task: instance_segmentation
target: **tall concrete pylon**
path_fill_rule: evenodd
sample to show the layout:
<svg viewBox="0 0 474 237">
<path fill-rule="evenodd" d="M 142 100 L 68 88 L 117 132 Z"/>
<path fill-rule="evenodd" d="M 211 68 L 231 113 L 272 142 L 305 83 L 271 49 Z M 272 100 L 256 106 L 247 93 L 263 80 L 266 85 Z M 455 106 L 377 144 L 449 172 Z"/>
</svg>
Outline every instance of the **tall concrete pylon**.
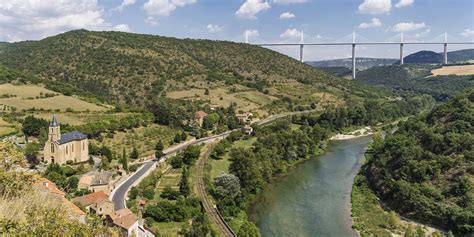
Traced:
<svg viewBox="0 0 474 237">
<path fill-rule="evenodd" d="M 356 45 L 355 40 L 356 42 L 355 36 L 356 38 L 355 31 L 353 31 L 352 37 L 353 35 L 352 50 L 352 79 L 356 79 L 356 62 L 355 51 Z"/>
<path fill-rule="evenodd" d="M 404 64 L 403 49 L 404 44 L 403 43 L 403 32 L 401 32 L 400 47 L 400 65 L 403 65 Z"/>
<path fill-rule="evenodd" d="M 445 31 L 444 38 L 444 64 L 447 65 L 448 63 L 447 45 L 447 34 Z"/>
<path fill-rule="evenodd" d="M 302 29 L 301 33 L 300 46 L 300 62 L 303 62 L 304 60 L 304 33 Z"/>
</svg>

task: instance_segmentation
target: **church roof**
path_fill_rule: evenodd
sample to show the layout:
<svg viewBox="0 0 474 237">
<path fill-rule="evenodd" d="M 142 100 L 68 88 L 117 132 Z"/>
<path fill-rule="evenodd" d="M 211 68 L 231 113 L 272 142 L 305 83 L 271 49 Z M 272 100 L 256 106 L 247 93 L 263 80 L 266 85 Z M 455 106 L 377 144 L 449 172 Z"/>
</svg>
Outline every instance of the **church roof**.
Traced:
<svg viewBox="0 0 474 237">
<path fill-rule="evenodd" d="M 75 132 L 66 133 L 61 135 L 61 139 L 56 142 L 59 144 L 64 144 L 73 141 L 82 140 L 87 139 L 87 135 L 84 134 L 77 131 L 73 131 Z"/>
<path fill-rule="evenodd" d="M 60 125 L 59 122 L 58 122 L 55 114 L 53 114 L 52 120 L 50 124 L 50 127 L 56 127 Z"/>
</svg>

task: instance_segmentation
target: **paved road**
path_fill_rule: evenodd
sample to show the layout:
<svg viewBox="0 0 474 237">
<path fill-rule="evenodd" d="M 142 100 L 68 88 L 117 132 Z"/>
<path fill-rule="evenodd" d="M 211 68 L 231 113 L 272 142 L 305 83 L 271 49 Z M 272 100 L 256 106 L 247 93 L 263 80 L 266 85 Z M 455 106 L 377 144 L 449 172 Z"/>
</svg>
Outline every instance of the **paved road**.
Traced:
<svg viewBox="0 0 474 237">
<path fill-rule="evenodd" d="M 116 209 L 121 209 L 126 207 L 125 201 L 127 192 L 130 190 L 134 183 L 138 180 L 152 168 L 155 162 L 161 162 L 165 161 L 168 157 L 172 156 L 177 152 L 182 150 L 191 145 L 197 145 L 205 143 L 213 142 L 219 139 L 225 138 L 227 136 L 234 130 L 231 130 L 220 134 L 182 143 L 164 150 L 165 156 L 158 160 L 154 160 L 148 161 L 143 163 L 142 167 L 138 170 L 125 181 L 115 188 L 111 195 L 111 199 L 114 204 Z M 261 125 L 268 123 L 276 119 L 288 116 L 305 113 L 315 112 L 317 110 L 307 110 L 305 111 L 290 112 L 274 115 L 269 117 L 255 122 L 254 124 Z"/>
</svg>

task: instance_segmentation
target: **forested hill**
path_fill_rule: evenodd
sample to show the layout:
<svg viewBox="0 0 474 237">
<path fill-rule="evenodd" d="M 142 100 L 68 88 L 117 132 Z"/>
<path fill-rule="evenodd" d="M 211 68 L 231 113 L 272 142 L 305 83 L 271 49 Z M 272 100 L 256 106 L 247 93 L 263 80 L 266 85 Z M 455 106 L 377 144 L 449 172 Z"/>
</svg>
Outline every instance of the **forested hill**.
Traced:
<svg viewBox="0 0 474 237">
<path fill-rule="evenodd" d="M 433 109 L 429 114 L 410 119 L 402 123 L 394 134 L 387 135 L 384 141 L 375 137 L 373 152 L 367 166 L 367 175 L 373 186 L 385 202 L 391 207 L 402 213 L 410 218 L 435 225 L 452 231 L 459 234 L 474 233 L 474 87 L 464 93 Z"/>
<path fill-rule="evenodd" d="M 221 41 L 183 39 L 118 32 L 97 32 L 82 30 L 77 30 L 36 41 L 30 41 L 9 44 L 0 51 L 0 64 L 30 73 L 46 79 L 64 81 L 99 96 L 126 102 L 140 103 L 147 97 L 159 95 L 164 88 L 177 82 L 201 81 L 205 83 L 219 81 L 227 85 L 243 84 L 257 88 L 261 85 L 271 86 L 273 83 L 296 82 L 303 84 L 310 84 L 323 91 L 334 93 L 353 93 L 361 87 L 353 83 L 333 76 L 279 53 L 261 47 L 245 44 Z"/>
<path fill-rule="evenodd" d="M 442 64 L 444 61 L 444 52 L 438 53 L 431 51 L 421 51 L 414 53 L 404 57 L 404 63 L 428 64 Z M 448 52 L 448 63 L 463 63 L 467 61 L 474 60 L 474 49 L 462 49 L 464 50 L 459 50 Z M 398 61 L 395 63 L 397 64 L 400 62 Z"/>
</svg>

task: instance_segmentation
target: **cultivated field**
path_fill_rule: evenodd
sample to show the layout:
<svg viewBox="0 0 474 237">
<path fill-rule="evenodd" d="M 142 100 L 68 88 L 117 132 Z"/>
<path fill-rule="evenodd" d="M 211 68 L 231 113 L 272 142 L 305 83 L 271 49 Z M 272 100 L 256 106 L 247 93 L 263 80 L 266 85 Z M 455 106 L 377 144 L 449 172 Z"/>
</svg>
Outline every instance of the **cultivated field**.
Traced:
<svg viewBox="0 0 474 237">
<path fill-rule="evenodd" d="M 263 106 L 270 103 L 277 98 L 257 91 L 247 91 L 234 93 L 230 93 L 227 89 L 218 88 L 218 89 L 209 89 L 209 95 L 205 95 L 205 89 L 193 89 L 167 92 L 167 97 L 177 99 L 184 99 L 199 100 L 209 101 L 209 104 L 218 106 L 227 107 L 234 101 L 237 105 L 237 110 L 246 112 L 259 110 Z"/>
<path fill-rule="evenodd" d="M 121 118 L 126 116 L 133 115 L 133 113 L 115 113 L 111 114 L 98 112 L 90 112 L 88 113 L 57 113 L 56 115 L 60 123 L 64 124 L 75 125 L 79 125 L 87 123 L 91 123 L 99 121 L 115 119 L 117 120 Z M 54 112 L 50 112 L 44 113 L 35 113 L 34 116 L 45 119 L 49 121 L 51 118 Z"/>
<path fill-rule="evenodd" d="M 434 76 L 443 75 L 474 75 L 474 65 L 458 65 L 456 66 L 444 66 L 440 68 L 431 71 L 431 72 Z"/>
<path fill-rule="evenodd" d="M 222 159 L 218 160 L 216 160 L 209 158 L 208 161 L 211 167 L 211 173 L 210 171 L 211 180 L 214 180 L 215 178 L 223 173 L 228 173 L 228 169 L 230 164 L 228 152 L 222 156 Z M 247 149 L 253 146 L 252 145 L 256 140 L 255 136 L 253 138 L 245 140 L 240 140 L 233 143 L 231 147 L 228 151 L 233 148 L 242 148 Z"/>
<path fill-rule="evenodd" d="M 0 118 L 0 137 L 7 135 L 15 131 L 16 131 L 16 129 L 14 125 L 7 122 Z"/>
<path fill-rule="evenodd" d="M 166 147 L 170 146 L 170 143 L 174 138 L 178 131 L 177 130 L 167 126 L 153 124 L 146 127 L 141 127 L 133 129 L 128 130 L 125 132 L 118 132 L 113 135 L 113 137 L 109 137 L 105 136 L 101 144 L 104 144 L 111 148 L 111 150 L 121 157 L 123 148 L 125 148 L 128 155 L 131 153 L 133 148 L 136 147 L 139 152 L 140 157 L 150 156 L 154 154 L 154 148 L 156 144 L 161 139 Z"/>
<path fill-rule="evenodd" d="M 56 92 L 49 90 L 37 85 L 22 85 L 2 84 L 0 87 L 0 94 L 3 98 L 0 98 L 0 104 L 2 104 L 17 108 L 19 110 L 26 110 L 34 108 L 37 109 L 65 111 L 67 108 L 71 108 L 75 111 L 102 111 L 108 109 L 70 96 L 65 96 Z M 48 98 L 46 95 L 53 96 Z"/>
</svg>

